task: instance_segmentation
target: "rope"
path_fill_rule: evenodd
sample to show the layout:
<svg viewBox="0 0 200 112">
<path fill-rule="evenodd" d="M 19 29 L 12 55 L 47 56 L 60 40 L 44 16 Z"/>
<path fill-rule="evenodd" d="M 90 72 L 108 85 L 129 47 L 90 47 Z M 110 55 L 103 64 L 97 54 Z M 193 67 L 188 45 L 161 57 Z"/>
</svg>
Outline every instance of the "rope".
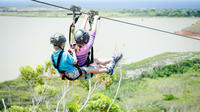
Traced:
<svg viewBox="0 0 200 112">
<path fill-rule="evenodd" d="M 196 40 L 200 40 L 200 38 L 197 38 L 183 35 L 174 33 L 167 31 L 154 28 L 142 25 L 131 23 L 124 21 L 119 20 L 106 17 L 101 16 L 101 18 L 113 21 L 125 24 L 136 26 L 148 29 L 157 31 L 170 34 L 183 37 Z M 60 6 L 59 6 L 52 4 L 40 1 L 36 0 L 32 0 L 32 1 L 44 4 L 55 7 L 63 9 L 73 11 L 69 8 L 67 8 Z M 83 12 L 80 13 L 87 14 L 89 13 Z"/>
</svg>

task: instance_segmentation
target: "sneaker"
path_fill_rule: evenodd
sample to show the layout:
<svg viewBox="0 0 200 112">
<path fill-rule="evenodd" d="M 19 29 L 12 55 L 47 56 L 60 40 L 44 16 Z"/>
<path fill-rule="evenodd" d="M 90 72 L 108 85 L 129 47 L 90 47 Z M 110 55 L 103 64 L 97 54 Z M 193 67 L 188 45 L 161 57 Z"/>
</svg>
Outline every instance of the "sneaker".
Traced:
<svg viewBox="0 0 200 112">
<path fill-rule="evenodd" d="M 115 67 L 116 66 L 120 59 L 122 59 L 123 56 L 124 55 L 120 54 L 113 57 L 113 65 L 111 69 L 110 71 L 109 69 L 109 74 L 112 75 L 114 71 Z"/>
<path fill-rule="evenodd" d="M 122 53 L 119 54 L 115 56 L 113 56 L 113 61 L 114 59 L 115 64 L 117 64 L 119 60 L 123 57 Z"/>
</svg>

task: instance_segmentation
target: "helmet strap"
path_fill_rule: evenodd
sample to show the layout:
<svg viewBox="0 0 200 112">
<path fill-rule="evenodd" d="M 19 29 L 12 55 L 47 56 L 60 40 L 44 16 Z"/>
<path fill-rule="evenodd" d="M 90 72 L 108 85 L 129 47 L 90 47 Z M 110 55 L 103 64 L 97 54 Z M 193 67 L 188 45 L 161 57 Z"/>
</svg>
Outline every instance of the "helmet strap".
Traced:
<svg viewBox="0 0 200 112">
<path fill-rule="evenodd" d="M 59 45 L 53 45 L 56 46 L 62 50 L 64 50 L 64 46 L 63 48 Z"/>
<path fill-rule="evenodd" d="M 63 48 L 59 45 L 58 47 L 63 50 L 64 50 L 64 46 Z"/>
</svg>

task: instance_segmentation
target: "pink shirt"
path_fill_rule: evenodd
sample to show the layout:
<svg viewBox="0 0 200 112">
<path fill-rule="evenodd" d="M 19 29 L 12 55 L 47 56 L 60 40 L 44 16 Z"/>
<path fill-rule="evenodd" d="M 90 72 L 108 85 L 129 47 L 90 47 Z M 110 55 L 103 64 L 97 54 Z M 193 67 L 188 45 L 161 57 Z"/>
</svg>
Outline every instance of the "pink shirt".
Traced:
<svg viewBox="0 0 200 112">
<path fill-rule="evenodd" d="M 81 47 L 79 51 L 75 51 L 78 62 L 78 65 L 81 66 L 85 64 L 87 60 L 88 54 L 93 45 L 96 34 L 96 32 L 91 32 L 91 34 L 90 34 L 88 43 Z M 76 44 L 75 40 L 72 47 L 73 48 L 74 48 Z"/>
</svg>

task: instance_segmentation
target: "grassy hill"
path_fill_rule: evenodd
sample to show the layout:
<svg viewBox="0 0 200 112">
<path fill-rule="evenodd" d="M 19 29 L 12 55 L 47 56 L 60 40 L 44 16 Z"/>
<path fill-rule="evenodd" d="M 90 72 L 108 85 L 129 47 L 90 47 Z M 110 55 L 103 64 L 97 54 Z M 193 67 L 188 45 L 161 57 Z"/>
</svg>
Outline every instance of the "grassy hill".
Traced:
<svg viewBox="0 0 200 112">
<path fill-rule="evenodd" d="M 141 61 L 129 64 L 124 66 L 123 69 L 127 70 L 126 71 L 126 77 L 129 78 L 135 78 L 139 77 L 140 74 L 144 71 L 150 71 L 155 67 L 160 66 L 164 66 L 178 62 L 184 60 L 196 58 L 200 58 L 200 52 L 168 52 L 164 53 L 148 58 Z"/>
<path fill-rule="evenodd" d="M 139 62 L 126 65 L 122 68 L 123 73 L 123 77 L 120 88 L 119 93 L 116 99 L 115 104 L 119 106 L 120 110 L 111 111 L 114 112 L 155 112 L 178 112 L 198 112 L 200 108 L 200 87 L 199 89 L 200 81 L 200 52 L 191 52 L 177 53 L 166 53 L 162 54 L 143 60 Z M 15 106 L 26 107 L 32 105 L 32 101 L 30 98 L 30 91 L 27 84 L 19 78 L 17 79 L 0 83 L 0 99 L 4 98 L 7 108 L 11 108 L 11 106 Z M 75 81 L 72 89 L 67 93 L 66 98 L 66 107 L 70 109 L 70 112 L 77 112 L 77 108 L 82 105 L 85 100 L 87 96 L 88 88 L 88 81 Z M 120 77 L 119 73 L 119 69 L 116 69 L 116 72 L 111 84 L 106 87 L 107 83 L 101 83 L 98 87 L 94 94 L 100 93 L 103 98 L 112 100 L 115 95 Z M 56 102 L 58 102 L 58 98 L 60 97 L 63 90 L 63 81 L 58 77 L 54 77 L 52 85 L 55 86 L 58 93 L 54 96 L 49 97 L 49 108 L 46 108 L 47 103 L 43 103 L 40 108 L 41 108 L 43 112 L 55 111 L 56 107 Z M 97 100 L 92 94 L 92 98 L 86 108 L 83 112 L 90 112 L 87 109 L 103 108 L 108 102 L 104 100 Z M 136 72 L 126 74 L 127 71 L 132 70 L 138 70 L 146 71 L 146 75 L 141 73 L 139 78 L 128 78 L 128 76 L 134 76 Z M 92 80 L 92 85 L 94 85 L 94 82 L 100 78 L 94 77 Z M 2 102 L 0 103 L 0 110 L 4 110 Z M 93 102 L 94 103 L 93 107 L 89 108 Z M 102 106 L 98 107 L 99 103 L 103 104 Z M 60 108 L 60 112 L 63 110 Z M 106 77 L 103 78 L 107 79 Z"/>
</svg>

